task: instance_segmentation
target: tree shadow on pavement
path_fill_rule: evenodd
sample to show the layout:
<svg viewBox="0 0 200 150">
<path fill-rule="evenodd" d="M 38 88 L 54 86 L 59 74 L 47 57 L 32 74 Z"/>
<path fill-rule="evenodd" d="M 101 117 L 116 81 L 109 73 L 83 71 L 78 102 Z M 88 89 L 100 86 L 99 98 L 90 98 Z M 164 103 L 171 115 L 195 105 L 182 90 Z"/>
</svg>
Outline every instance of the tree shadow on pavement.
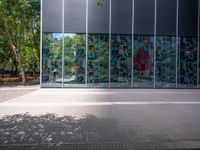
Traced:
<svg viewBox="0 0 200 150">
<path fill-rule="evenodd" d="M 0 145 L 26 144 L 56 144 L 77 143 L 94 142 L 115 141 L 128 140 L 128 137 L 124 131 L 120 130 L 116 120 L 110 119 L 101 119 L 91 115 L 86 115 L 81 118 L 77 119 L 72 116 L 66 116 L 60 117 L 55 114 L 48 114 L 36 116 L 33 116 L 27 113 L 25 114 L 20 114 L 5 116 L 0 119 Z"/>
<path fill-rule="evenodd" d="M 8 115 L 0 118 L 0 150 L 62 150 L 69 150 L 67 149 L 76 150 L 121 150 L 144 149 L 163 149 L 162 142 L 170 142 L 169 139 L 164 139 L 164 141 L 157 140 L 157 138 L 150 136 L 153 143 L 151 141 L 147 142 L 141 142 L 141 139 L 147 139 L 148 136 L 146 132 L 141 138 L 142 132 L 142 128 L 138 127 L 132 127 L 128 129 L 127 126 L 121 126 L 117 119 L 109 118 L 97 118 L 96 116 L 87 114 L 79 118 L 71 116 L 59 116 L 56 114 L 46 114 L 34 116 L 27 113 L 23 114 Z M 136 139 L 135 143 L 133 139 Z M 163 143 L 165 148 L 165 143 Z M 179 147 L 175 145 L 174 147 Z"/>
</svg>

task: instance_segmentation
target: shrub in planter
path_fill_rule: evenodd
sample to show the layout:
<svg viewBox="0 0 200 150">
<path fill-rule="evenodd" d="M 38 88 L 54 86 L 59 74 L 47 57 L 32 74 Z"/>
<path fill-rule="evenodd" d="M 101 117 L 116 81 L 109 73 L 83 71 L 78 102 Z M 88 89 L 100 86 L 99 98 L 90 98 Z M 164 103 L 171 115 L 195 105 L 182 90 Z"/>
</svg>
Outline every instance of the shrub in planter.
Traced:
<svg viewBox="0 0 200 150">
<path fill-rule="evenodd" d="M 8 77 L 4 78 L 0 78 L 0 83 L 7 84 L 5 83 L 12 82 L 19 82 L 20 80 L 21 79 L 17 77 L 15 78 L 11 77 Z"/>
</svg>

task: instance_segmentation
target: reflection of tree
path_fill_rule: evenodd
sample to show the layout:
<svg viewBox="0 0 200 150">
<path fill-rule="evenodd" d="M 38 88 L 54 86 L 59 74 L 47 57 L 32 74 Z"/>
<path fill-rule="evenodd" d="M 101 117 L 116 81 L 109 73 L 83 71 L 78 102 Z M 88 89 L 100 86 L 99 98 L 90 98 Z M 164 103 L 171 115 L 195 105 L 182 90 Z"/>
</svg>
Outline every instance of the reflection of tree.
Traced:
<svg viewBox="0 0 200 150">
<path fill-rule="evenodd" d="M 59 59 L 61 59 L 62 52 L 61 47 L 61 40 L 54 38 L 52 34 L 44 34 L 43 37 L 43 48 L 47 51 L 45 51 L 47 56 L 48 56 L 47 58 L 52 60 L 54 62 L 58 60 Z"/>
<path fill-rule="evenodd" d="M 81 60 L 85 58 L 81 58 L 85 56 L 82 56 L 82 57 L 78 54 L 83 53 L 84 53 L 85 45 L 85 36 L 80 34 L 75 34 L 77 35 L 69 36 L 65 36 L 65 63 L 67 67 L 65 69 L 65 73 L 67 74 L 74 75 L 76 73 L 78 65 L 81 65 L 81 62 L 79 61 L 83 61 L 84 60 Z"/>
<path fill-rule="evenodd" d="M 66 36 L 64 40 L 65 40 L 65 56 L 64 60 L 65 58 L 65 63 L 67 67 L 65 67 L 65 73 L 68 74 L 74 74 L 75 70 L 75 64 L 76 66 L 75 61 L 75 53 L 76 51 L 74 47 L 75 43 L 74 42 L 74 37 Z"/>
<path fill-rule="evenodd" d="M 42 58 L 43 64 L 43 81 L 47 81 L 49 80 L 51 81 L 55 78 L 51 77 L 54 75 L 52 74 L 54 70 L 57 70 L 58 74 L 58 77 L 62 76 L 61 75 L 62 65 L 60 65 L 61 63 L 62 54 L 61 43 L 61 39 L 57 38 L 53 36 L 53 33 L 44 33 L 43 36 L 43 60 Z"/>
<path fill-rule="evenodd" d="M 65 43 L 65 49 L 64 62 L 65 60 L 64 77 L 66 79 L 70 79 L 72 80 L 68 82 L 79 83 L 85 83 L 85 45 L 85 35 L 83 34 L 65 34 L 65 39 L 64 37 Z"/>
</svg>

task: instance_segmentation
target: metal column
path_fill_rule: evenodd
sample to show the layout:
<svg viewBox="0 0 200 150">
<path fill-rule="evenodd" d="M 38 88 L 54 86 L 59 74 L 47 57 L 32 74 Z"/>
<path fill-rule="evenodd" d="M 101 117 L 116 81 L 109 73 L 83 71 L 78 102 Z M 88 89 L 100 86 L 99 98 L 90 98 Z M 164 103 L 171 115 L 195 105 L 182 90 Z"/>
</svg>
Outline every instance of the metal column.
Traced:
<svg viewBox="0 0 200 150">
<path fill-rule="evenodd" d="M 155 0 L 154 16 L 154 89 L 156 86 L 156 39 L 157 29 L 156 31 L 157 23 L 157 0 Z"/>
</svg>

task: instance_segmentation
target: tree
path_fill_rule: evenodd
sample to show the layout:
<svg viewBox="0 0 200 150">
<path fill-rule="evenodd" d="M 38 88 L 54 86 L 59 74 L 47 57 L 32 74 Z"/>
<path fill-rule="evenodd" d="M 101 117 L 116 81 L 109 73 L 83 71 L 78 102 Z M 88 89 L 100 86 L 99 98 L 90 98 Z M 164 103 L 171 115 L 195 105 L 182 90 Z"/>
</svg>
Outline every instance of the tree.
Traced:
<svg viewBox="0 0 200 150">
<path fill-rule="evenodd" d="M 2 76 L 3 78 L 4 76 L 4 71 L 6 67 L 7 63 L 8 65 L 9 59 L 12 55 L 11 51 L 4 40 L 2 36 L 0 36 L 0 73 Z"/>
<path fill-rule="evenodd" d="M 36 56 L 32 54 L 37 48 L 39 52 L 39 37 L 38 39 L 39 31 L 38 23 L 39 21 L 38 16 L 34 16 L 36 15 L 32 12 L 33 7 L 36 5 L 32 5 L 29 0 L 1 0 L 0 3 L 0 33 L 9 47 L 10 49 L 13 53 L 19 69 L 21 74 L 22 80 L 23 85 L 26 85 L 25 71 L 27 66 L 27 63 L 33 63 L 29 61 L 34 59 L 25 59 L 29 56 L 31 56 L 35 57 Z"/>
<path fill-rule="evenodd" d="M 40 37 L 40 0 L 30 0 L 30 6 L 31 6 L 29 11 L 30 17 L 31 15 L 30 30 L 29 32 L 31 36 L 30 42 L 31 41 L 33 45 L 32 44 L 32 48 L 35 48 L 37 51 L 37 56 L 40 60 L 40 39 L 39 41 Z"/>
</svg>

